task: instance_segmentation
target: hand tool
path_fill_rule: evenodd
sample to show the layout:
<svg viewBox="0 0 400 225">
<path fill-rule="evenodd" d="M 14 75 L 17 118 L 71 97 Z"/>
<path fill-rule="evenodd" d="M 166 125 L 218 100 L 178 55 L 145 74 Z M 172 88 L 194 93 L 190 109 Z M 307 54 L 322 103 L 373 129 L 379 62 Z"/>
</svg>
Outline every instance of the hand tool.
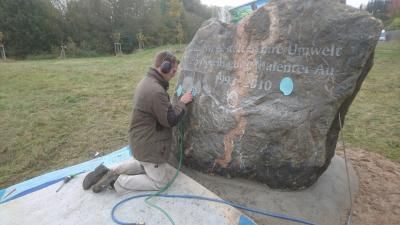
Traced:
<svg viewBox="0 0 400 225">
<path fill-rule="evenodd" d="M 67 175 L 69 176 L 64 177 L 63 182 L 60 187 L 55 191 L 58 192 L 59 192 L 63 186 L 76 176 L 82 173 L 86 172 L 87 171 L 83 171 L 72 175 Z"/>
</svg>

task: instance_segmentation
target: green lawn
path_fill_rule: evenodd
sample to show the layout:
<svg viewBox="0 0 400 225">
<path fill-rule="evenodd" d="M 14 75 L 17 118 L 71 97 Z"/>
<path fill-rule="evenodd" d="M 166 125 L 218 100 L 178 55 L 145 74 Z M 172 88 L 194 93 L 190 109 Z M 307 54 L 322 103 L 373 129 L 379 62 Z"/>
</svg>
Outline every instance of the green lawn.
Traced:
<svg viewBox="0 0 400 225">
<path fill-rule="evenodd" d="M 400 42 L 394 42 L 384 43 L 380 42 L 376 49 L 374 65 L 364 82 L 360 91 L 353 102 L 347 115 L 344 128 L 344 139 L 350 146 L 362 148 L 366 150 L 377 152 L 396 162 L 400 162 Z"/>
<path fill-rule="evenodd" d="M 127 145 L 127 131 L 131 108 L 131 101 L 136 84 L 143 76 L 152 62 L 156 52 L 165 49 L 182 50 L 175 46 L 166 46 L 161 48 L 147 50 L 120 57 L 106 57 L 83 59 L 24 61 L 0 63 L 0 150 L 0 188 L 46 172 L 84 161 L 93 157 L 96 152 L 107 153 Z M 400 91 L 400 44 L 385 44 L 378 45 L 374 67 L 366 79 L 360 92 L 354 102 L 346 119 L 344 134 L 347 145 L 378 152 L 400 163 L 400 133 L 399 108 L 396 103 L 399 103 Z"/>
<path fill-rule="evenodd" d="M 0 188 L 4 187 L 51 170 L 60 168 L 90 159 L 96 152 L 105 153 L 111 152 L 127 145 L 127 132 L 134 90 L 137 83 L 144 75 L 153 61 L 154 55 L 159 51 L 166 49 L 178 50 L 178 46 L 164 46 L 166 47 L 141 51 L 135 54 L 118 57 L 104 57 L 84 59 L 20 61 L 0 64 Z"/>
</svg>

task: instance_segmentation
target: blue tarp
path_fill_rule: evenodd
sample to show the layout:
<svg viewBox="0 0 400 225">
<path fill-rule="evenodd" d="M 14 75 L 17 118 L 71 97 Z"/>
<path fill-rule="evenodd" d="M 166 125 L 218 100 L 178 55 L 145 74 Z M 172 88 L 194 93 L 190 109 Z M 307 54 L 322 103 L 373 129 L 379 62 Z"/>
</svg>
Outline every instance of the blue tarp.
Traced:
<svg viewBox="0 0 400 225">
<path fill-rule="evenodd" d="M 54 184 L 58 183 L 61 185 L 63 179 L 67 176 L 85 172 L 92 171 L 96 167 L 101 164 L 103 164 L 108 167 L 126 160 L 132 157 L 129 147 L 125 147 L 117 151 L 111 153 L 102 157 L 96 158 L 86 162 L 76 165 L 55 171 L 36 177 L 18 184 L 13 185 L 5 189 L 0 189 L 0 204 L 8 202 L 13 203 L 9 202 L 20 197 L 30 194 Z M 237 225 L 256 225 L 251 219 L 244 215 L 240 215 L 240 218 Z M 101 198 L 96 198 L 100 202 L 105 199 Z M 54 216 L 54 214 L 50 213 L 48 214 Z M 18 208 L 22 210 L 24 207 Z M 63 208 L 61 211 L 67 209 Z M 38 223 L 33 222 L 34 225 Z M 104 216 L 106 213 L 100 216 Z M 31 217 L 37 219 L 39 218 Z M 7 204 L 4 205 L 7 207 Z"/>
<path fill-rule="evenodd" d="M 45 174 L 17 184 L 11 186 L 5 189 L 0 189 L 0 204 L 7 202 L 33 192 L 44 188 L 61 181 L 67 176 L 85 172 L 91 171 L 99 165 L 103 163 L 106 167 L 123 161 L 129 159 L 131 156 L 131 152 L 128 146 L 127 146 L 119 150 L 106 155 L 80 164 L 65 168 Z"/>
</svg>

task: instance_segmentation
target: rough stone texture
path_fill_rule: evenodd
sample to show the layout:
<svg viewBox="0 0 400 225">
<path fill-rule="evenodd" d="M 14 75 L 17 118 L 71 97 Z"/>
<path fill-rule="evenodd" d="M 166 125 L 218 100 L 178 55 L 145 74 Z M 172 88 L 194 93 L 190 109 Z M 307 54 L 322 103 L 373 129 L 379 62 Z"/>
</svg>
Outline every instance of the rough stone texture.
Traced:
<svg viewBox="0 0 400 225">
<path fill-rule="evenodd" d="M 273 0 L 264 7 L 259 9 L 238 24 L 225 24 L 213 19 L 204 23 L 185 51 L 182 61 L 177 87 L 182 86 L 184 90 L 194 89 L 196 94 L 185 122 L 185 164 L 203 172 L 232 176 L 239 176 L 260 181 L 273 188 L 300 189 L 312 185 L 329 165 L 334 153 L 339 131 L 339 114 L 343 123 L 347 111 L 372 65 L 374 49 L 382 27 L 381 23 L 368 14 L 335 1 L 323 0 Z M 280 82 L 285 77 L 291 78 L 294 86 L 293 92 L 286 97 L 280 90 Z"/>
</svg>

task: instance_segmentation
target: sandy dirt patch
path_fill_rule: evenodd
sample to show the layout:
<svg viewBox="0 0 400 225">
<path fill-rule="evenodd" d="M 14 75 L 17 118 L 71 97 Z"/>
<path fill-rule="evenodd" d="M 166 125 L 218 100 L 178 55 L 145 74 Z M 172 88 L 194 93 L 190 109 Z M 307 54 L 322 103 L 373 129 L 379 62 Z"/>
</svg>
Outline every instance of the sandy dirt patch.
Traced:
<svg viewBox="0 0 400 225">
<path fill-rule="evenodd" d="M 386 158 L 378 154 L 359 149 L 347 149 L 347 156 L 356 172 L 359 178 L 359 192 L 353 205 L 353 212 L 352 225 L 400 225 L 400 164 L 393 162 Z M 337 154 L 343 157 L 343 151 L 338 149 Z"/>
</svg>

